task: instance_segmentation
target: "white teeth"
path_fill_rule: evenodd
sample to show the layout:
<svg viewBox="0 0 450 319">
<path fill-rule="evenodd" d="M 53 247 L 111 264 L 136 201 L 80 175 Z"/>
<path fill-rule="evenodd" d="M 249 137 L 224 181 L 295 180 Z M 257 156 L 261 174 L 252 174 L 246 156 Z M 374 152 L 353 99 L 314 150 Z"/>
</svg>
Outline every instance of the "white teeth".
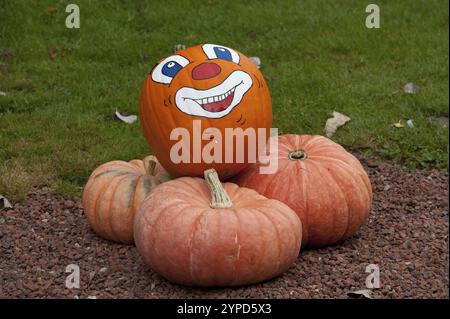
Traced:
<svg viewBox="0 0 450 319">
<path fill-rule="evenodd" d="M 222 101 L 225 99 L 234 92 L 236 87 L 233 87 L 232 89 L 221 95 L 200 99 L 194 100 L 198 103 L 203 105 L 205 104 L 217 102 Z"/>
</svg>

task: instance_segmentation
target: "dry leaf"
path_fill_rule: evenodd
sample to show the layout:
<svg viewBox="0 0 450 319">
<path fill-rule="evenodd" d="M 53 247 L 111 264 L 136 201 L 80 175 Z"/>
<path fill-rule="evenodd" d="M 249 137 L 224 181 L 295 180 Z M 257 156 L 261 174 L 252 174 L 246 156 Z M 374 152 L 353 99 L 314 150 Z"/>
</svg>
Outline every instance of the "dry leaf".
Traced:
<svg viewBox="0 0 450 319">
<path fill-rule="evenodd" d="M 6 208 L 11 208 L 13 207 L 9 201 L 8 200 L 8 199 L 1 195 L 0 196 L 0 210 Z"/>
<path fill-rule="evenodd" d="M 335 111 L 333 111 L 332 115 L 334 116 L 326 121 L 325 128 L 325 130 L 327 137 L 331 137 L 337 130 L 340 127 L 344 125 L 349 121 L 351 120 L 351 118 L 345 115 Z"/>
<path fill-rule="evenodd" d="M 178 44 L 173 47 L 173 51 L 174 53 L 178 51 L 186 49 L 186 45 L 182 44 Z"/>
<path fill-rule="evenodd" d="M 256 68 L 260 68 L 261 66 L 261 61 L 259 57 L 249 57 L 249 59 L 258 67 Z"/>
<path fill-rule="evenodd" d="M 5 96 L 8 94 L 6 92 L 0 91 L 0 96 Z"/>
<path fill-rule="evenodd" d="M 47 16 L 51 16 L 56 10 L 56 8 L 52 6 L 48 6 L 44 11 L 44 14 Z"/>
<path fill-rule="evenodd" d="M 0 57 L 11 57 L 15 55 L 14 51 L 6 49 L 7 50 L 1 50 L 0 53 Z"/>
<path fill-rule="evenodd" d="M 347 295 L 352 298 L 361 298 L 372 299 L 372 291 L 367 289 L 362 289 L 364 290 L 351 291 L 347 292 Z"/>
<path fill-rule="evenodd" d="M 0 63 L 0 70 L 4 70 L 6 71 L 8 69 L 9 65 L 8 63 Z"/>
<path fill-rule="evenodd" d="M 130 124 L 134 123 L 138 119 L 136 115 L 133 115 L 125 116 L 121 114 L 116 110 L 115 115 L 118 119 L 126 123 Z"/>
<path fill-rule="evenodd" d="M 448 127 L 449 125 L 449 118 L 447 117 L 429 117 L 428 120 L 433 123 L 441 125 L 445 127 Z"/>
<path fill-rule="evenodd" d="M 403 86 L 403 90 L 404 92 L 409 94 L 413 94 L 417 93 L 418 89 L 417 85 L 413 84 L 415 83 L 409 82 L 411 83 L 408 83 Z"/>
<path fill-rule="evenodd" d="M 403 125 L 400 119 L 397 123 L 392 124 L 393 127 L 398 128 L 403 128 L 405 127 L 404 123 Z"/>
<path fill-rule="evenodd" d="M 58 56 L 60 50 L 57 48 L 52 48 L 49 53 L 50 55 L 50 59 L 53 60 Z"/>
</svg>

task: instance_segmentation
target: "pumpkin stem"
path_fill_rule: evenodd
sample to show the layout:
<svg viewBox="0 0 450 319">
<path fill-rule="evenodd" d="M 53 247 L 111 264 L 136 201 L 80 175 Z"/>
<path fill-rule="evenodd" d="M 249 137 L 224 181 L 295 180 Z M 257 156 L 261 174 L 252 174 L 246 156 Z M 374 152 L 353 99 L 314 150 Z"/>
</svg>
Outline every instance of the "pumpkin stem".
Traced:
<svg viewBox="0 0 450 319">
<path fill-rule="evenodd" d="M 213 208 L 228 208 L 232 207 L 232 203 L 227 193 L 223 187 L 219 179 L 217 172 L 213 169 L 209 169 L 204 172 L 204 176 L 207 183 L 209 187 L 211 194 L 211 201 L 210 206 Z"/>
<path fill-rule="evenodd" d="M 308 156 L 307 152 L 301 149 L 297 150 L 296 150 L 289 153 L 288 158 L 291 160 L 305 160 Z"/>
<path fill-rule="evenodd" d="M 155 160 L 149 160 L 147 171 L 149 175 L 153 176 L 155 175 L 155 171 L 156 165 L 157 164 Z"/>
</svg>

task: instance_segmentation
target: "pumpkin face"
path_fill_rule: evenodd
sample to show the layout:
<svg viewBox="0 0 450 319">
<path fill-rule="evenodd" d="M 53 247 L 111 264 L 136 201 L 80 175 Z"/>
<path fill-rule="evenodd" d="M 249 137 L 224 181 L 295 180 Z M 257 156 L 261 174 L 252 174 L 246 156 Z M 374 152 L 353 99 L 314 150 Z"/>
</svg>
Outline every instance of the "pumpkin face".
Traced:
<svg viewBox="0 0 450 319">
<path fill-rule="evenodd" d="M 242 53 L 220 45 L 205 44 L 179 51 L 158 63 L 146 78 L 140 95 L 140 122 L 149 145 L 164 167 L 174 176 L 202 176 L 206 168 L 215 168 L 221 177 L 233 176 L 248 165 L 247 152 L 249 147 L 246 139 L 244 143 L 244 160 L 241 164 L 236 160 L 231 162 L 225 160 L 225 152 L 240 152 L 241 148 L 225 149 L 225 142 L 217 140 L 217 135 L 213 136 L 207 131 L 216 128 L 224 138 L 226 128 L 255 129 L 258 137 L 257 128 L 266 128 L 265 138 L 269 137 L 272 120 L 272 111 L 270 94 L 264 79 L 257 67 Z M 189 161 L 180 162 L 171 158 L 171 150 L 178 141 L 176 134 L 171 138 L 171 132 L 176 128 L 186 129 L 190 139 L 187 146 Z M 199 149 L 203 150 L 208 143 L 218 143 L 221 142 L 221 160 L 212 162 L 202 158 L 194 158 Z M 200 125 L 201 133 L 195 132 L 194 122 Z M 197 134 L 205 134 L 204 140 L 194 141 L 196 137 L 200 138 Z"/>
<path fill-rule="evenodd" d="M 296 135 L 283 135 L 278 137 L 278 153 L 274 154 L 278 162 L 278 171 L 273 174 L 259 174 L 259 165 L 252 166 L 236 178 L 235 182 L 244 187 L 252 188 L 264 196 L 282 201 L 294 210 L 302 220 L 303 232 L 302 245 L 316 247 L 335 243 L 353 235 L 367 219 L 372 200 L 372 191 L 369 178 L 358 160 L 338 144 L 322 136 Z M 271 138 L 272 145 L 276 140 Z"/>
<path fill-rule="evenodd" d="M 89 224 L 98 235 L 109 240 L 125 243 L 133 243 L 133 226 L 135 214 L 138 207 L 150 190 L 162 182 L 169 180 L 169 175 L 162 167 L 154 156 L 150 155 L 143 160 L 133 160 L 129 162 L 119 161 L 113 161 L 103 164 L 93 171 L 83 191 L 82 201 L 84 210 L 87 216 Z"/>
<path fill-rule="evenodd" d="M 135 222 L 135 244 L 145 263 L 162 276 L 175 283 L 193 286 L 235 286 L 256 283 L 280 275 L 294 262 L 299 253 L 301 234 L 301 222 L 295 213 L 286 205 L 278 201 L 268 199 L 248 188 L 241 188 L 231 183 L 221 184 L 214 170 L 209 170 L 205 172 L 206 181 L 200 178 L 182 177 L 160 185 L 152 191 L 139 208 Z"/>
</svg>

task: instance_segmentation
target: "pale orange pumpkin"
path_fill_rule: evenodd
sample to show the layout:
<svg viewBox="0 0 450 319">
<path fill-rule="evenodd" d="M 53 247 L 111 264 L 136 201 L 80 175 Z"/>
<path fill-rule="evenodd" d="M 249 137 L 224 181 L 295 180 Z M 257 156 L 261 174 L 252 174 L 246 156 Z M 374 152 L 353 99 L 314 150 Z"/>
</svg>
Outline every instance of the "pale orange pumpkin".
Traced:
<svg viewBox="0 0 450 319">
<path fill-rule="evenodd" d="M 260 174 L 259 169 L 262 164 L 256 164 L 250 167 L 237 177 L 234 181 L 241 186 L 252 188 L 267 197 L 279 200 L 291 207 L 298 215 L 302 221 L 303 229 L 302 245 L 316 247 L 336 243 L 353 235 L 367 219 L 372 201 L 372 190 L 370 180 L 358 159 L 346 151 L 343 147 L 327 138 L 321 136 L 299 135 L 283 135 L 271 139 L 267 147 L 272 148 L 278 140 L 278 152 L 272 157 L 273 161 L 278 161 L 278 170 L 273 174 Z"/>
<path fill-rule="evenodd" d="M 248 188 L 241 188 L 231 183 L 221 184 L 215 170 L 206 170 L 205 175 L 206 181 L 200 178 L 182 177 L 162 184 L 154 189 L 140 206 L 135 221 L 134 233 L 136 246 L 143 259 L 153 270 L 172 282 L 192 286 L 235 286 L 256 283 L 280 275 L 290 267 L 298 255 L 301 242 L 301 222 L 297 215 L 287 205 L 275 200 L 268 199 Z"/>
<path fill-rule="evenodd" d="M 214 168 L 223 179 L 233 176 L 249 165 L 249 143 L 246 138 L 243 142 L 243 151 L 235 145 L 230 149 L 225 149 L 225 129 L 241 128 L 242 130 L 255 129 L 257 141 L 260 134 L 259 129 L 265 129 L 264 142 L 269 138 L 272 121 L 272 105 L 268 87 L 260 71 L 244 54 L 225 46 L 210 44 L 204 44 L 178 51 L 172 55 L 160 61 L 152 70 L 143 84 L 140 97 L 140 122 L 146 138 L 153 152 L 158 158 L 163 166 L 174 176 L 202 176 L 205 169 Z M 177 159 L 171 158 L 171 149 L 175 154 L 182 153 L 173 147 L 183 141 L 177 133 L 171 138 L 174 129 L 186 131 L 189 136 L 186 154 L 188 159 L 181 162 Z M 213 162 L 208 161 L 203 157 L 193 158 L 213 143 L 220 143 L 218 147 L 221 151 L 220 159 Z M 222 139 L 211 136 L 195 142 L 202 136 L 195 137 L 194 121 L 200 124 L 199 134 L 210 134 L 214 128 L 221 134 Z M 233 154 L 235 158 L 231 162 L 226 160 L 225 154 Z M 243 162 L 238 161 L 236 154 L 242 152 Z M 196 150 L 195 145 L 199 146 Z"/>
<path fill-rule="evenodd" d="M 118 242 L 127 243 L 133 243 L 133 226 L 135 214 L 138 207 L 150 191 L 153 188 L 161 183 L 170 179 L 169 175 L 159 163 L 155 156 L 151 155 L 141 160 L 131 160 L 130 162 L 120 161 L 112 161 L 104 164 L 95 169 L 91 175 L 83 191 L 82 199 L 83 207 L 88 219 L 89 224 L 96 233 L 103 238 Z"/>
</svg>

